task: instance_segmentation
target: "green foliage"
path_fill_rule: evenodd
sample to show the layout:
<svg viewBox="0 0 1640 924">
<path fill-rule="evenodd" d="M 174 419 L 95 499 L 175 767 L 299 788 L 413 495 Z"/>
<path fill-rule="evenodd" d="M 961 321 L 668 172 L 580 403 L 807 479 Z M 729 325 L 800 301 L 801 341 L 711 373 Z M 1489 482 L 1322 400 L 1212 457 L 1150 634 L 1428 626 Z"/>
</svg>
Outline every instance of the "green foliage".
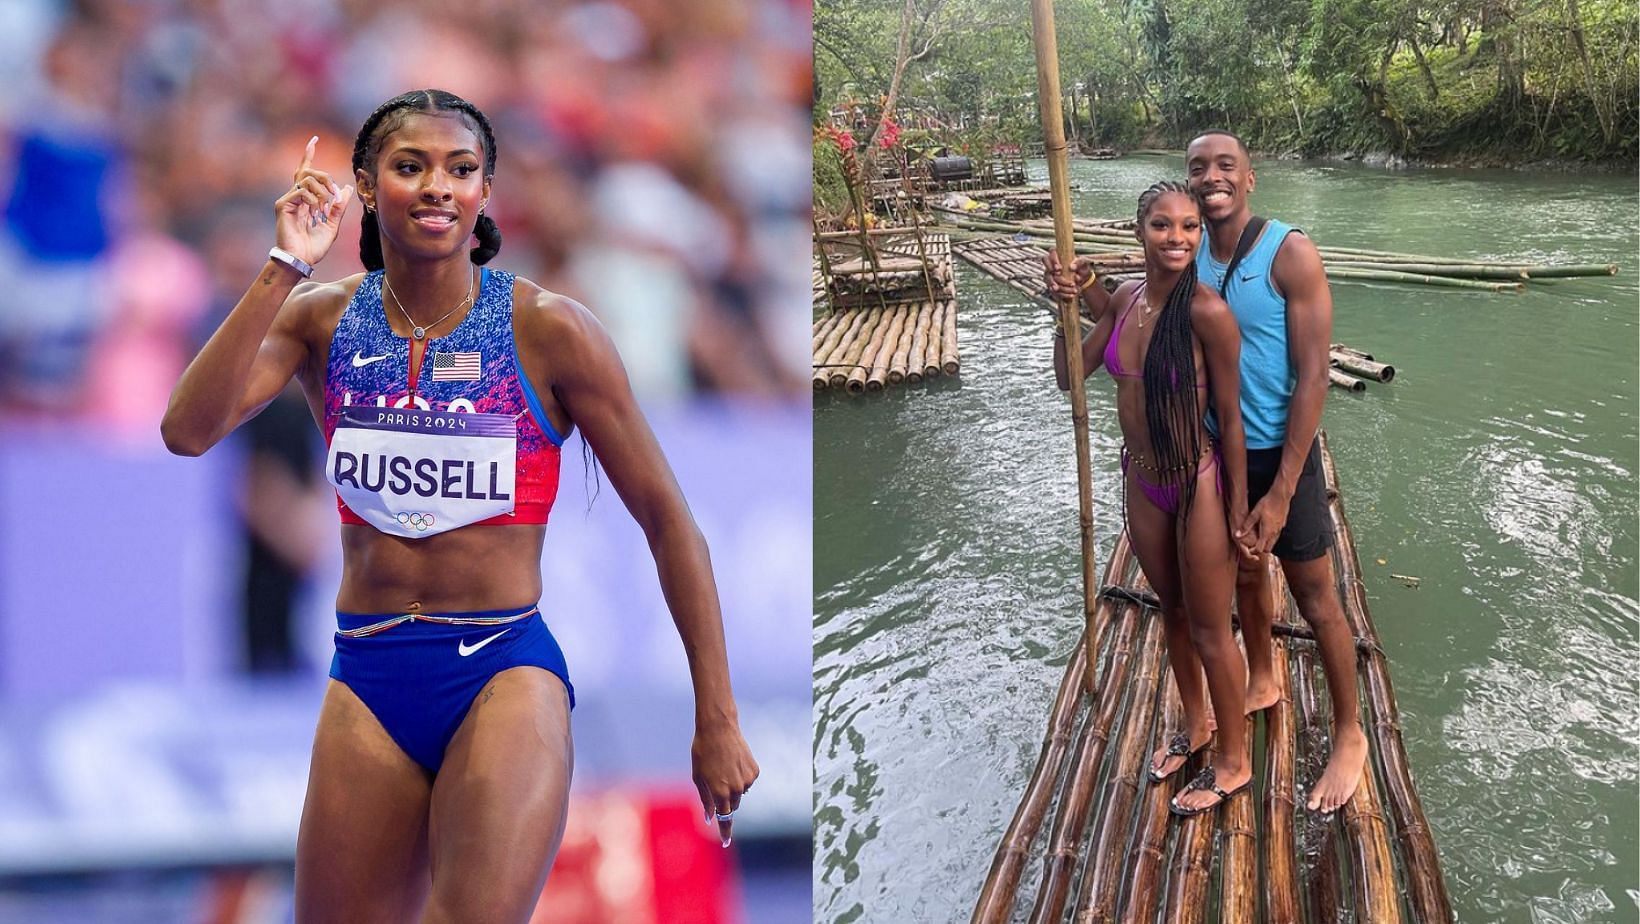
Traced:
<svg viewBox="0 0 1640 924">
<path fill-rule="evenodd" d="M 812 146 L 813 162 L 813 205 L 817 218 L 823 220 L 844 215 L 849 200 L 840 152 L 834 142 L 822 132 L 816 130 Z"/>
<path fill-rule="evenodd" d="M 1631 0 L 1170 0 L 1055 0 L 1061 77 L 1074 135 L 1085 142 L 1123 147 L 1180 144 L 1205 127 L 1230 127 L 1263 151 L 1315 154 L 1380 151 L 1437 161 L 1508 162 L 1539 159 L 1635 161 L 1640 144 L 1640 75 L 1636 62 L 1640 12 Z M 1028 6 L 1016 0 L 945 0 L 946 27 L 929 56 L 911 63 L 903 82 L 901 102 L 963 135 L 983 127 L 997 140 L 1038 138 L 1034 62 Z M 887 0 L 816 0 L 816 70 L 823 107 L 845 96 L 875 100 L 886 90 L 893 67 L 901 4 Z"/>
</svg>

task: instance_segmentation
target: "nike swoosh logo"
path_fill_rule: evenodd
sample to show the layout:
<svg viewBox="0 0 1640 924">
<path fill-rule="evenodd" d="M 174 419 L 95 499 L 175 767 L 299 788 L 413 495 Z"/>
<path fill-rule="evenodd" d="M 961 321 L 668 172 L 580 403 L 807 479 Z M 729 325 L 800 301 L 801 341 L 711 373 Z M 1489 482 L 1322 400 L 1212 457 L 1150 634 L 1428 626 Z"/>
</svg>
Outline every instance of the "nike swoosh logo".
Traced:
<svg viewBox="0 0 1640 924">
<path fill-rule="evenodd" d="M 362 357 L 362 351 L 357 351 L 352 359 L 352 366 L 356 368 L 363 367 L 375 362 L 388 358 L 386 354 L 377 356 L 367 357 Z"/>
<path fill-rule="evenodd" d="M 463 657 L 469 656 L 508 632 L 510 628 L 504 629 L 497 633 L 470 646 L 463 639 L 458 646 L 458 654 Z"/>
</svg>

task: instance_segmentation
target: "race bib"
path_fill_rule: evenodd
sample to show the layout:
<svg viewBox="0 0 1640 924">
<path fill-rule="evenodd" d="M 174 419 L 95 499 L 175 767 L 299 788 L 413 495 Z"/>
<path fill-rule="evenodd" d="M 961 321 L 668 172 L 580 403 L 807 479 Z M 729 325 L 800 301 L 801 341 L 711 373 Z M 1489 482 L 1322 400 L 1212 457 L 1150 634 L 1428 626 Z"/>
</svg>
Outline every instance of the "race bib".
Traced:
<svg viewBox="0 0 1640 924">
<path fill-rule="evenodd" d="M 355 514 L 384 533 L 410 538 L 422 538 L 514 511 L 516 450 L 516 420 L 509 415 L 426 411 L 415 408 L 344 407 L 331 439 L 326 466 L 326 479 Z"/>
</svg>

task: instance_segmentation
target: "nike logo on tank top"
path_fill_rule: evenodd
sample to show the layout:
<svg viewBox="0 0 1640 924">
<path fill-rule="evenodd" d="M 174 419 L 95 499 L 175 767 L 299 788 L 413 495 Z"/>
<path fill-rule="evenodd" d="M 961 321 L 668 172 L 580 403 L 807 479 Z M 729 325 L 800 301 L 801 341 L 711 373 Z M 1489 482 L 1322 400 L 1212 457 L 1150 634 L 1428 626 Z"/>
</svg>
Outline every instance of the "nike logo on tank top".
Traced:
<svg viewBox="0 0 1640 924">
<path fill-rule="evenodd" d="M 485 269 L 471 311 L 453 330 L 420 343 L 393 335 L 382 304 L 382 271 L 367 274 L 339 322 L 330 348 L 325 392 L 326 478 L 336 490 L 343 523 L 366 523 L 387 534 L 421 539 L 467 525 L 545 524 L 556 493 L 562 438 L 554 431 L 517 359 L 513 333 L 513 274 Z M 420 363 L 415 382 L 410 381 L 412 350 Z"/>
</svg>

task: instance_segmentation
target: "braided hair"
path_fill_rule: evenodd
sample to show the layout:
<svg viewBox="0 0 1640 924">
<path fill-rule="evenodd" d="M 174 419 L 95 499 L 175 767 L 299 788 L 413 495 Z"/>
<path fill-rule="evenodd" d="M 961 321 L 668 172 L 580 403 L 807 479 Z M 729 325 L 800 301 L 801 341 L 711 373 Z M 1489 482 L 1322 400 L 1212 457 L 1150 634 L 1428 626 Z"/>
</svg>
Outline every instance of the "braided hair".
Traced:
<svg viewBox="0 0 1640 924">
<path fill-rule="evenodd" d="M 1158 315 L 1143 366 L 1144 408 L 1156 470 L 1164 479 L 1181 478 L 1179 519 L 1186 519 L 1194 499 L 1197 467 L 1202 451 L 1200 438 L 1202 414 L 1198 399 L 1191 307 L 1197 287 L 1196 263 L 1193 259 L 1177 279 Z M 1144 190 L 1138 201 L 1137 226 L 1141 234 L 1151 209 L 1162 196 L 1173 192 L 1185 196 L 1200 210 L 1201 200 L 1183 184 L 1164 180 Z"/>
<path fill-rule="evenodd" d="M 478 108 L 468 101 L 442 90 L 424 89 L 401 94 L 381 104 L 365 121 L 356 138 L 351 161 L 353 169 L 372 173 L 383 142 L 393 132 L 399 129 L 411 114 L 456 113 L 480 139 L 484 150 L 484 174 L 486 178 L 493 176 L 496 162 L 496 143 L 490 122 Z M 374 210 L 367 208 L 361 223 L 360 258 L 366 270 L 378 270 L 384 267 L 378 221 Z M 501 235 L 493 219 L 481 213 L 474 232 L 479 244 L 469 253 L 473 264 L 484 265 L 497 254 L 501 245 Z"/>
</svg>

